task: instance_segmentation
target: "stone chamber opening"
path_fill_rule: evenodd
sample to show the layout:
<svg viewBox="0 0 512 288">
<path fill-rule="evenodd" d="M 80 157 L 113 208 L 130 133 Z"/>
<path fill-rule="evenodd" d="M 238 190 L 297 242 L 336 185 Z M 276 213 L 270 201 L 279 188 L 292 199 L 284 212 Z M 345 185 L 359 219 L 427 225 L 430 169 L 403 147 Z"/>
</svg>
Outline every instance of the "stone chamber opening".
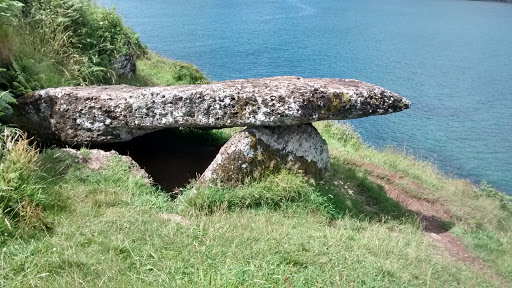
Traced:
<svg viewBox="0 0 512 288">
<path fill-rule="evenodd" d="M 130 156 L 142 168 L 151 176 L 152 180 L 164 190 L 172 193 L 178 188 L 186 186 L 191 180 L 196 178 L 203 173 L 218 153 L 222 146 L 227 140 L 227 138 L 214 130 L 206 131 L 189 128 L 178 128 L 174 129 L 166 129 L 146 134 L 135 138 L 130 141 L 110 144 L 90 146 L 91 149 L 100 149 L 106 151 L 116 150 L 119 154 Z"/>
</svg>

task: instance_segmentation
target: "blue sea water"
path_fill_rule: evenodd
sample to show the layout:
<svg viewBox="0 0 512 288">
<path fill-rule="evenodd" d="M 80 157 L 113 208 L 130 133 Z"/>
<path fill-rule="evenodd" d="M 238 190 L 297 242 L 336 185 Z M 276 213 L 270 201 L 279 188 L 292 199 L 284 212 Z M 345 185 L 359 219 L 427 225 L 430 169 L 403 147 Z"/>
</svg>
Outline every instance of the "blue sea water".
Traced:
<svg viewBox="0 0 512 288">
<path fill-rule="evenodd" d="M 484 180 L 508 194 L 512 194 L 512 4 L 457 0 L 177 0 L 100 0 L 100 4 L 108 6 L 115 5 L 127 24 L 132 26 L 149 48 L 167 57 L 194 63 L 214 80 L 293 75 L 308 77 L 354 78 L 373 83 L 401 94 L 412 102 L 412 108 L 400 113 L 351 121 L 365 141 L 378 148 L 390 145 L 404 147 L 412 154 L 435 163 L 444 172 L 477 182 Z"/>
</svg>

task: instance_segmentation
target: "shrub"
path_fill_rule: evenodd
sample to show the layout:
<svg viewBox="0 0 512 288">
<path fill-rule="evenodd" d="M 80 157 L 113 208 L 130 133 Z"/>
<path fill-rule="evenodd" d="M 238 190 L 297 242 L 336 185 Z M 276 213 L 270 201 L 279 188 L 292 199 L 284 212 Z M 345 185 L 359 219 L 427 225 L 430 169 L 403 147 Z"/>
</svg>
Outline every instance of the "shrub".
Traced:
<svg viewBox="0 0 512 288">
<path fill-rule="evenodd" d="M 59 181 L 55 181 L 59 174 L 64 173 L 68 161 L 62 158 L 52 157 L 53 162 L 42 163 L 38 148 L 30 143 L 30 139 L 15 129 L 4 129 L 0 147 L 3 152 L 0 156 L 0 223 L 0 239 L 5 228 L 14 233 L 17 227 L 32 228 L 36 227 L 45 229 L 50 227 L 44 217 L 43 212 L 62 206 L 63 200 L 58 189 L 54 189 Z"/>
<path fill-rule="evenodd" d="M 5 116 L 3 115 L 9 116 L 12 112 L 11 104 L 15 104 L 16 102 L 14 95 L 6 91 L 1 91 L 0 89 L 0 117 Z"/>
<path fill-rule="evenodd" d="M 0 89 L 11 93 L 18 97 L 38 89 L 68 85 L 114 84 L 116 80 L 116 76 L 112 68 L 114 61 L 120 56 L 130 54 L 139 57 L 147 54 L 147 49 L 139 40 L 137 35 L 129 28 L 123 25 L 121 18 L 112 10 L 102 8 L 88 0 L 22 0 L 23 4 L 19 2 L 7 0 L 0 0 L 4 3 L 16 2 L 17 11 L 14 7 L 9 15 L 11 26 L 15 27 L 16 33 L 8 46 L 0 44 L 0 47 L 9 46 L 8 61 L 4 61 L 4 70 L 0 71 Z"/>
<path fill-rule="evenodd" d="M 17 1 L 7 0 L 0 0 L 0 117 L 5 115 L 9 116 L 12 111 L 11 105 L 16 103 L 14 96 L 10 92 L 2 90 L 1 84 L 2 82 L 2 74 L 8 71 L 4 68 L 8 65 L 12 56 L 14 48 L 14 41 L 12 35 L 12 28 L 20 14 L 23 4 Z"/>
<path fill-rule="evenodd" d="M 17 1 L 7 0 L 0 0 L 0 68 L 8 64 L 10 58 L 12 54 L 14 44 L 12 37 L 12 26 L 15 25 L 16 21 L 20 14 L 23 4 Z"/>
<path fill-rule="evenodd" d="M 3 221 L 7 223 L 20 220 L 27 215 L 23 209 L 32 206 L 32 199 L 36 198 L 39 191 L 38 185 L 32 185 L 34 176 L 37 172 L 37 159 L 38 151 L 34 146 L 30 145 L 25 137 L 14 137 L 8 134 L 4 134 L 6 138 L 4 141 L 5 145 L 4 152 L 0 166 L 0 215 Z"/>
<path fill-rule="evenodd" d="M 479 196 L 484 197 L 492 198 L 497 200 L 500 204 L 502 209 L 508 213 L 512 214 L 512 196 L 507 195 L 495 189 L 489 184 L 485 181 L 483 181 L 477 186 L 475 191 Z"/>
</svg>

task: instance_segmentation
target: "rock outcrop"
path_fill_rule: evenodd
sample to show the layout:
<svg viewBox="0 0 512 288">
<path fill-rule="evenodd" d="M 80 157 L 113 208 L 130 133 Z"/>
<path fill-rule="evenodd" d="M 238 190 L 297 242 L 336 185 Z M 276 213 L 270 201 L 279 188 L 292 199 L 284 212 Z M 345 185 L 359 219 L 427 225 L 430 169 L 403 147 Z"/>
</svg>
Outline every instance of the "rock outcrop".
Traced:
<svg viewBox="0 0 512 288">
<path fill-rule="evenodd" d="M 235 80 L 201 85 L 141 88 L 128 86 L 70 87 L 54 88 L 38 91 L 20 98 L 13 118 L 15 123 L 42 142 L 74 144 L 95 144 L 126 141 L 149 132 L 171 127 L 193 127 L 212 128 L 254 126 L 277 126 L 303 124 L 321 120 L 350 119 L 396 112 L 409 108 L 411 103 L 400 96 L 381 87 L 356 80 L 332 79 L 308 79 L 288 76 L 271 78 Z"/>
<path fill-rule="evenodd" d="M 322 178 L 329 170 L 329 156 L 327 144 L 315 128 L 310 124 L 271 127 L 254 127 L 248 128 L 236 134 L 225 144 L 216 157 L 198 181 L 200 184 L 213 183 L 234 186 L 244 182 L 248 178 L 256 178 L 268 171 L 278 171 L 282 169 L 287 169 L 301 173 L 314 178 Z"/>
</svg>

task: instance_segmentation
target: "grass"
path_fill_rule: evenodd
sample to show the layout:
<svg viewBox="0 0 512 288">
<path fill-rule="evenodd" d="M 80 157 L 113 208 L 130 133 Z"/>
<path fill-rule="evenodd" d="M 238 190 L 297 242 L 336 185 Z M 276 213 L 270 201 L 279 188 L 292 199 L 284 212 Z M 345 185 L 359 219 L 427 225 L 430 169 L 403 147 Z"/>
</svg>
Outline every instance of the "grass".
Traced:
<svg viewBox="0 0 512 288">
<path fill-rule="evenodd" d="M 427 238 L 415 218 L 386 195 L 382 187 L 368 180 L 368 170 L 347 164 L 371 150 L 358 140 L 346 138 L 343 147 L 357 152 L 349 158 L 335 141 L 341 141 L 340 134 L 353 132 L 348 127 L 319 123 L 320 130 L 331 145 L 332 173 L 324 182 L 315 182 L 289 172 L 268 175 L 262 179 L 239 187 L 226 189 L 215 187 L 196 189 L 191 186 L 175 201 L 130 172 L 129 165 L 119 158 L 113 158 L 106 169 L 94 172 L 58 150 L 47 150 L 37 156 L 38 167 L 46 167 L 43 173 L 33 172 L 42 182 L 28 182 L 27 185 L 39 185 L 48 197 L 58 197 L 59 207 L 42 209 L 42 219 L 51 225 L 49 229 L 38 227 L 18 229 L 0 238 L 0 286 L 162 286 L 185 287 L 196 286 L 251 287 L 256 286 L 417 287 L 433 286 L 492 287 L 500 285 L 466 265 L 455 262 L 443 256 Z M 505 239 L 506 225 L 497 230 L 494 220 L 483 222 L 477 227 L 468 226 L 470 222 L 456 222 L 454 232 L 465 240 L 470 248 L 490 264 L 494 272 L 510 281 L 510 237 Z M 158 216 L 163 213 L 179 213 L 191 221 L 191 225 L 183 225 Z M 215 142 L 237 131 L 233 129 L 204 132 Z M 406 156 L 400 165 L 422 166 Z M 499 204 L 487 191 L 477 196 Z M 477 210 L 465 218 L 470 218 L 482 212 Z M 7 150 L 3 162 L 13 152 Z"/>
<path fill-rule="evenodd" d="M 179 61 L 170 60 L 153 52 L 148 52 L 148 55 L 138 60 L 137 61 L 137 73 L 135 77 L 127 79 L 119 79 L 119 83 L 135 86 L 166 86 L 177 85 L 200 84 L 204 84 L 209 82 L 209 79 L 195 66 L 191 64 Z"/>
<path fill-rule="evenodd" d="M 208 217 L 200 216 L 190 218 L 194 224 L 185 226 L 157 218 L 156 214 L 159 210 L 132 206 L 128 202 L 90 213 L 89 209 L 80 208 L 74 217 L 63 220 L 67 229 L 56 229 L 53 236 L 30 242 L 17 242 L 3 250 L 2 285 L 14 284 L 24 286 L 148 286 L 201 287 L 217 286 L 230 287 L 248 287 L 269 285 L 280 286 L 292 285 L 301 287 L 322 286 L 392 287 L 401 286 L 442 286 L 447 283 L 463 286 L 487 287 L 485 280 L 461 265 L 446 263 L 434 256 L 432 248 L 414 225 L 402 224 L 400 230 L 396 230 L 395 224 L 378 224 L 347 218 L 331 226 L 321 216 L 289 214 L 285 212 L 245 210 L 234 213 L 217 213 Z"/>
<path fill-rule="evenodd" d="M 333 161 L 360 172 L 368 171 L 369 167 L 375 167 L 373 173 L 393 173 L 404 178 L 403 183 L 404 187 L 408 187 L 409 194 L 415 197 L 433 202 L 437 201 L 443 203 L 452 215 L 455 223 L 449 223 L 456 235 L 460 236 L 469 249 L 479 257 L 485 260 L 497 274 L 512 282 L 512 241 L 512 221 L 511 198 L 483 183 L 478 187 L 468 181 L 454 178 L 443 174 L 430 163 L 417 159 L 400 151 L 389 149 L 379 151 L 365 145 L 349 125 L 338 125 L 332 122 L 321 122 L 315 124 L 329 144 L 331 156 Z M 409 185 L 414 182 L 421 185 Z M 367 166 L 371 164 L 376 166 Z"/>
<path fill-rule="evenodd" d="M 213 214 L 220 211 L 230 211 L 244 209 L 263 207 L 270 209 L 275 209 L 288 208 L 296 202 L 301 203 L 300 211 L 320 212 L 326 216 L 337 217 L 336 212 L 324 196 L 323 198 L 318 187 L 309 182 L 305 177 L 285 171 L 275 175 L 271 174 L 259 181 L 250 184 L 235 188 L 213 187 L 206 187 L 196 188 L 191 185 L 191 188 L 185 190 L 185 195 L 177 201 L 178 211 L 186 213 L 189 209 L 195 212 L 209 214 Z"/>
<path fill-rule="evenodd" d="M 331 157 L 346 166 L 361 172 L 372 170 L 368 167 L 378 167 L 385 173 L 393 173 L 404 178 L 402 183 L 405 187 L 409 187 L 409 193 L 418 198 L 433 202 L 438 201 L 444 203 L 458 222 L 468 227 L 483 225 L 492 229 L 498 229 L 512 230 L 511 222 L 504 220 L 510 217 L 511 209 L 503 209 L 503 202 L 508 200 L 498 200 L 491 194 L 495 193 L 501 197 L 503 194 L 491 188 L 486 193 L 484 189 L 475 189 L 474 185 L 468 181 L 454 178 L 443 174 L 432 163 L 423 161 L 396 149 L 387 149 L 380 151 L 367 146 L 362 142 L 356 132 L 348 125 L 339 125 L 333 122 L 320 122 L 315 124 L 326 140 L 330 148 Z M 414 187 L 413 183 L 419 183 L 418 187 Z M 376 166 L 367 165 L 372 164 Z"/>
</svg>

